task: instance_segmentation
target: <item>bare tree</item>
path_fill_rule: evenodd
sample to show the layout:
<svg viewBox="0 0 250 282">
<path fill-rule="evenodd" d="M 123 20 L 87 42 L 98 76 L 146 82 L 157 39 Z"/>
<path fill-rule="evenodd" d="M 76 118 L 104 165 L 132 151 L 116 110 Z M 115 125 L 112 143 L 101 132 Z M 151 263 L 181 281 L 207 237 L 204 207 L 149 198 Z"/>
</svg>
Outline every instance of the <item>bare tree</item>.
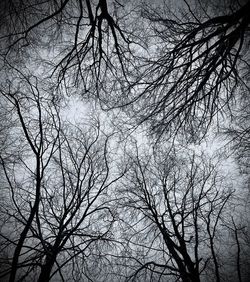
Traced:
<svg viewBox="0 0 250 282">
<path fill-rule="evenodd" d="M 45 183 L 44 193 L 41 203 L 41 216 L 36 220 L 37 228 L 37 232 L 45 253 L 45 261 L 41 268 L 41 272 L 38 281 L 47 281 L 58 272 L 62 275 L 63 269 L 61 268 L 72 262 L 73 258 L 77 258 L 80 254 L 84 256 L 92 256 L 91 249 L 102 241 L 102 245 L 112 243 L 112 227 L 116 218 L 116 214 L 113 210 L 109 198 L 109 187 L 120 178 L 122 174 L 113 175 L 108 154 L 108 137 L 99 141 L 99 128 L 95 129 L 96 133 L 91 130 L 87 133 L 77 127 L 75 133 L 70 131 L 70 135 L 63 135 L 59 145 L 58 154 L 53 159 L 52 174 L 50 183 Z M 93 274 L 88 269 L 88 262 L 82 261 L 83 270 L 77 274 L 90 280 Z M 56 266 L 52 273 L 52 268 L 56 263 Z M 63 259 L 62 256 L 65 253 L 67 254 Z"/>
<path fill-rule="evenodd" d="M 243 91 L 238 86 L 246 87 L 247 75 L 249 68 L 248 60 L 249 54 L 247 46 L 249 34 L 249 17 L 250 5 L 248 0 L 245 4 L 235 3 L 233 5 L 225 4 L 222 9 L 214 10 L 212 2 L 206 9 L 201 1 L 183 1 L 171 6 L 170 1 L 164 1 L 163 5 L 158 4 L 157 9 L 145 4 L 142 9 L 142 15 L 147 23 L 153 30 L 154 34 L 148 34 L 152 38 L 149 44 L 148 53 L 144 52 L 140 59 L 140 72 L 135 79 L 134 83 L 130 83 L 120 96 L 124 98 L 117 99 L 116 107 L 125 107 L 138 124 L 145 123 L 149 125 L 150 132 L 155 134 L 159 138 L 164 135 L 172 135 L 181 131 L 195 139 L 203 137 L 217 114 L 220 121 L 222 113 L 230 113 L 230 108 L 240 96 L 239 92 Z"/>
<path fill-rule="evenodd" d="M 64 125 L 52 94 L 46 92 L 46 86 L 35 77 L 14 69 L 15 79 L 7 84 L 2 84 L 1 93 L 9 112 L 16 122 L 15 127 L 11 128 L 12 142 L 1 153 L 1 164 L 5 176 L 4 187 L 10 193 L 10 197 L 6 196 L 7 201 L 1 211 L 5 222 L 1 231 L 1 253 L 7 253 L 7 258 L 2 263 L 1 277 L 9 277 L 9 281 L 32 279 L 40 281 L 49 281 L 52 276 L 59 276 L 64 281 L 68 271 L 72 271 L 73 277 L 85 277 L 90 280 L 94 273 L 87 269 L 92 267 L 91 259 L 85 259 L 92 256 L 100 259 L 103 250 L 112 244 L 112 227 L 116 217 L 115 212 L 112 207 L 109 192 L 110 187 L 124 175 L 115 168 L 115 162 L 111 163 L 111 156 L 109 152 L 109 141 L 112 135 L 106 135 L 101 131 L 99 121 L 94 119 L 90 125 L 78 127 L 69 123 Z M 75 268 L 79 263 L 77 259 L 84 256 L 84 268 Z"/>
<path fill-rule="evenodd" d="M 75 1 L 67 0 L 63 1 L 51 0 L 49 1 L 3 1 L 2 6 L 2 14 L 3 24 L 1 42 L 3 47 L 2 55 L 4 59 L 11 60 L 13 52 L 15 54 L 26 52 L 25 58 L 30 55 L 36 56 L 33 49 L 46 53 L 45 60 L 47 61 L 46 68 L 47 72 L 49 67 L 56 75 L 58 84 L 71 82 L 75 85 L 80 85 L 82 89 L 81 93 L 87 95 L 92 91 L 97 92 L 96 86 L 102 87 L 101 82 L 107 84 L 104 77 L 114 75 L 116 71 L 122 72 L 125 77 L 127 61 L 131 56 L 129 45 L 133 42 L 131 29 L 125 30 L 125 26 L 124 19 L 130 17 L 123 4 L 118 1 L 112 1 L 108 3 L 106 0 L 95 1 L 83 0 Z"/>
<path fill-rule="evenodd" d="M 38 211 L 41 194 L 41 189 L 44 173 L 56 149 L 56 145 L 58 134 L 58 129 L 53 127 L 48 121 L 48 119 L 56 120 L 57 111 L 51 100 L 41 94 L 38 88 L 38 78 L 27 75 L 15 69 L 12 83 L 10 80 L 2 86 L 1 93 L 8 105 L 8 109 L 14 116 L 17 123 L 12 132 L 13 136 L 13 144 L 16 151 L 13 157 L 10 150 L 1 155 L 1 163 L 9 190 L 10 191 L 12 204 L 15 211 L 13 215 L 21 225 L 17 228 L 22 231 L 17 233 L 19 238 L 12 241 L 14 248 L 13 259 L 11 263 L 10 281 L 14 281 L 18 268 L 18 262 L 20 258 L 25 241 L 26 240 L 34 219 Z M 23 183 L 19 180 L 23 178 Z M 24 211 L 21 209 L 25 205 Z"/>
<path fill-rule="evenodd" d="M 201 2 L 197 0 L 193 5 L 184 0 L 186 7 L 183 13 L 176 11 L 175 13 L 166 8 L 163 12 L 152 11 L 145 9 L 144 15 L 154 26 L 155 31 L 162 41 L 162 46 L 155 59 L 149 59 L 149 66 L 145 74 L 146 81 L 144 82 L 145 88 L 141 94 L 145 102 L 141 120 L 151 122 L 152 131 L 160 135 L 172 128 L 174 132 L 180 128 L 188 129 L 192 125 L 201 129 L 205 124 L 205 129 L 212 121 L 213 116 L 227 107 L 237 91 L 237 86 L 244 81 L 244 67 L 249 71 L 247 46 L 249 22 L 250 1 L 241 6 L 231 7 L 235 10 L 230 11 L 224 7 L 219 16 L 211 16 L 211 11 L 205 10 Z"/>
<path fill-rule="evenodd" d="M 127 216 L 121 216 L 128 225 L 127 238 L 128 249 L 127 256 L 131 262 L 127 262 L 127 267 L 132 268 L 127 280 L 161 281 L 168 277 L 169 281 L 199 281 L 203 279 L 215 281 L 221 281 L 221 263 L 224 258 L 219 257 L 218 249 L 221 241 L 222 220 L 226 206 L 232 194 L 230 190 L 223 188 L 223 183 L 216 171 L 214 166 L 210 161 L 206 162 L 203 157 L 199 160 L 193 155 L 189 158 L 179 158 L 174 154 L 169 154 L 167 150 L 163 150 L 158 154 L 141 156 L 137 147 L 135 155 L 130 154 L 131 171 L 126 178 L 120 192 L 123 196 L 121 200 L 123 211 Z"/>
</svg>

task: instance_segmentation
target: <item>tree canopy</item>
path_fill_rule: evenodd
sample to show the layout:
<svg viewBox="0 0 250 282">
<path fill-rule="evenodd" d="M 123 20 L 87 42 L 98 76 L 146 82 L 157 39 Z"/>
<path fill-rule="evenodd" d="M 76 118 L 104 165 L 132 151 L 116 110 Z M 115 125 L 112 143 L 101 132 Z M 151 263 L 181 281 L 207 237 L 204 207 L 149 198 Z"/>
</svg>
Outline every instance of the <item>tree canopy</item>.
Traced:
<svg viewBox="0 0 250 282">
<path fill-rule="evenodd" d="M 0 2 L 0 167 L 1 190 L 0 211 L 0 280 L 12 282 L 19 281 L 171 281 L 195 282 L 202 281 L 246 281 L 249 276 L 249 165 L 250 153 L 249 136 L 249 59 L 250 1 L 230 0 L 219 1 L 181 0 L 135 1 L 113 0 L 12 0 Z"/>
</svg>

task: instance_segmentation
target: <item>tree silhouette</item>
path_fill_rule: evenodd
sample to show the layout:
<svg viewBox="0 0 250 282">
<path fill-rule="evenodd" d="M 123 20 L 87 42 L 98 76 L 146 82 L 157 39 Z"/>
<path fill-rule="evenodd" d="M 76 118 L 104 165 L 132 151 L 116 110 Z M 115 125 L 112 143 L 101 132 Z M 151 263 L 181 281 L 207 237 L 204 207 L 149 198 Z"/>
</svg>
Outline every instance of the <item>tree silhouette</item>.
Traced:
<svg viewBox="0 0 250 282">
<path fill-rule="evenodd" d="M 41 46 L 46 49 L 48 53 L 52 50 L 54 60 L 47 63 L 57 75 L 57 81 L 59 85 L 66 79 L 71 81 L 75 84 L 80 84 L 84 89 L 83 93 L 93 90 L 90 84 L 99 85 L 99 80 L 102 81 L 108 73 L 112 73 L 115 68 L 120 68 L 125 76 L 125 62 L 130 55 L 129 47 L 130 41 L 128 38 L 130 32 L 123 29 L 119 24 L 120 11 L 124 6 L 117 1 L 108 5 L 106 0 L 95 1 L 83 0 L 76 1 L 66 0 L 64 1 L 3 1 L 2 8 L 3 27 L 1 39 L 3 48 L 2 52 L 2 56 L 8 60 L 12 53 L 17 53 L 30 46 L 32 48 L 41 49 Z"/>
<path fill-rule="evenodd" d="M 250 4 L 248 0 L 245 5 L 234 7 L 233 11 L 225 10 L 224 14 L 217 16 L 210 16 L 209 11 L 203 11 L 202 3 L 198 1 L 197 6 L 191 6 L 185 0 L 186 8 L 182 13 L 176 9 L 176 12 L 168 9 L 167 2 L 164 10 L 153 10 L 149 7 L 144 9 L 143 15 L 153 26 L 156 38 L 160 38 L 160 42 L 153 58 L 151 56 L 146 63 L 147 67 L 140 82 L 142 90 L 134 99 L 140 105 L 136 113 L 141 123 L 150 122 L 152 132 L 160 136 L 170 132 L 185 131 L 198 128 L 202 136 L 207 130 L 215 115 L 228 108 L 233 98 L 238 97 L 239 85 L 245 85 L 246 81 L 245 72 L 249 73 L 247 40 L 249 35 L 249 18 Z M 132 99 L 129 103 L 133 103 Z"/>
<path fill-rule="evenodd" d="M 3 214 L 8 217 L 7 226 L 1 233 L 3 244 L 2 252 L 8 249 L 8 258 L 2 261 L 1 277 L 9 276 L 9 281 L 24 280 L 30 277 L 38 281 L 48 281 L 57 274 L 64 281 L 65 269 L 74 269 L 78 256 L 90 256 L 103 247 L 112 243 L 112 226 L 116 219 L 115 213 L 109 199 L 109 188 L 122 177 L 124 173 L 115 172 L 109 151 L 109 139 L 113 136 L 103 134 L 98 120 L 94 121 L 89 125 L 78 127 L 69 123 L 65 125 L 61 118 L 61 114 L 51 98 L 51 93 L 46 93 L 39 80 L 32 75 L 28 76 L 18 71 L 15 83 L 11 82 L 2 93 L 9 110 L 16 119 L 16 127 L 12 130 L 12 134 L 18 133 L 19 141 L 13 138 L 12 144 L 1 155 L 1 164 L 5 177 L 4 186 L 10 191 L 11 196 L 3 209 Z M 77 275 L 91 280 L 93 273 L 89 273 L 88 264 L 91 269 L 91 259 L 87 260 L 84 257 L 84 268 Z M 11 147 L 16 150 L 14 158 L 9 154 Z M 102 247 L 98 241 L 102 241 Z"/>
<path fill-rule="evenodd" d="M 23 231 L 17 233 L 19 237 L 12 242 L 15 245 L 13 259 L 11 264 L 10 281 L 15 281 L 16 274 L 18 267 L 18 262 L 26 239 L 32 226 L 32 222 L 38 212 L 41 194 L 42 184 L 44 173 L 56 149 L 56 144 L 58 136 L 58 128 L 54 128 L 49 124 L 45 124 L 47 118 L 56 119 L 57 112 L 55 107 L 46 97 L 42 97 L 38 87 L 38 82 L 37 78 L 14 69 L 15 79 L 14 83 L 10 81 L 1 89 L 1 93 L 8 104 L 8 109 L 13 115 L 18 123 L 15 130 L 20 134 L 16 145 L 16 140 L 15 133 L 13 143 L 16 150 L 16 158 L 7 155 L 7 159 L 4 155 L 1 155 L 1 163 L 11 195 L 13 207 L 15 211 L 14 216 L 22 225 L 18 227 Z M 20 183 L 18 172 L 23 172 L 24 184 Z M 24 204 L 23 200 L 27 202 L 24 211 L 21 210 Z M 45 100 L 42 105 L 41 99 Z M 32 185 L 32 190 L 29 189 Z"/>
<path fill-rule="evenodd" d="M 222 269 L 227 266 L 220 263 L 228 259 L 219 253 L 219 247 L 222 242 L 223 234 L 223 220 L 228 218 L 226 211 L 229 207 L 229 202 L 233 192 L 223 187 L 223 181 L 216 171 L 211 161 L 207 161 L 194 155 L 187 158 L 178 159 L 176 155 L 163 149 L 159 154 L 152 155 L 139 153 L 139 149 L 135 148 L 135 154 L 130 153 L 131 170 L 125 178 L 120 192 L 123 196 L 120 201 L 126 215 L 122 217 L 128 225 L 127 237 L 128 259 L 127 266 L 131 269 L 127 281 L 151 281 L 169 279 L 169 281 L 202 281 L 210 276 L 213 281 L 219 281 L 223 280 Z"/>
</svg>

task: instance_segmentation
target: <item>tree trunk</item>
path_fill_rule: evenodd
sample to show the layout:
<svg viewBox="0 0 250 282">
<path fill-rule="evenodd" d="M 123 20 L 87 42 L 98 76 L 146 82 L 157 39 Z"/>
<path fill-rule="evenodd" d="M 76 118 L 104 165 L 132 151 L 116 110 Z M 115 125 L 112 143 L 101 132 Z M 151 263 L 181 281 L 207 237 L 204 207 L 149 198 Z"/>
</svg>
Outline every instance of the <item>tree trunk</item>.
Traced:
<svg viewBox="0 0 250 282">
<path fill-rule="evenodd" d="M 15 249 L 13 258 L 12 262 L 11 271 L 10 275 L 9 282 L 14 282 L 15 280 L 16 275 L 18 267 L 18 262 L 21 251 L 28 232 L 30 228 L 35 215 L 39 205 L 39 195 L 38 195 L 35 203 L 32 209 L 26 224 L 20 236 L 19 240 Z"/>
<path fill-rule="evenodd" d="M 55 253 L 53 254 L 47 254 L 45 262 L 46 263 L 42 266 L 40 274 L 38 281 L 39 282 L 49 282 L 52 269 L 56 259 L 56 255 Z"/>
</svg>

